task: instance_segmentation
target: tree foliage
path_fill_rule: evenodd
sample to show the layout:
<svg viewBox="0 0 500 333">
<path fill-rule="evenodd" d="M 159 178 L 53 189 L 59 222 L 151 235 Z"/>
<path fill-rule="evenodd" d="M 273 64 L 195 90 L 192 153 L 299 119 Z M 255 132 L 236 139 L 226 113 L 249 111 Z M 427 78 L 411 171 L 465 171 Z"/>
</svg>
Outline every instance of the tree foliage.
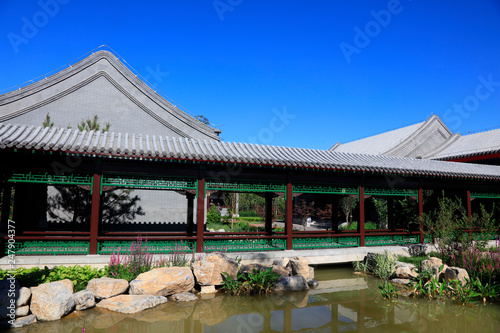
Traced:
<svg viewBox="0 0 500 333">
<path fill-rule="evenodd" d="M 352 222 L 352 212 L 355 207 L 356 207 L 357 201 L 356 197 L 348 196 L 344 196 L 339 200 L 339 204 L 349 226 Z"/>
</svg>

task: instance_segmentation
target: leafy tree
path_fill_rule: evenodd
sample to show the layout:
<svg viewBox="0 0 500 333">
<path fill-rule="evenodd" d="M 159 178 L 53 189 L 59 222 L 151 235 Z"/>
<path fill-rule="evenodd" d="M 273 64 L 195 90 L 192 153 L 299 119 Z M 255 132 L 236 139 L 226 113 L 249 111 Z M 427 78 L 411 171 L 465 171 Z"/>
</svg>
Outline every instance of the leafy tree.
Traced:
<svg viewBox="0 0 500 333">
<path fill-rule="evenodd" d="M 49 113 L 47 113 L 45 118 L 42 124 L 43 127 L 46 128 L 48 127 L 51 128 L 54 126 L 54 122 L 52 122 L 50 117 Z"/>
<path fill-rule="evenodd" d="M 283 197 L 277 197 L 272 199 L 272 221 L 283 218 L 284 214 L 284 206 L 285 206 Z M 265 214 L 266 208 L 264 203 L 264 205 L 256 204 L 254 208 L 258 216 L 264 219 L 265 219 Z"/>
<path fill-rule="evenodd" d="M 223 198 L 224 204 L 227 208 L 231 222 L 231 229 L 233 228 L 234 220 L 233 218 L 236 212 L 237 197 L 236 193 L 232 193 L 231 192 L 227 193 L 224 193 Z"/>
<path fill-rule="evenodd" d="M 383 199 L 378 199 L 372 196 L 372 200 L 374 204 L 378 217 L 378 227 L 381 229 L 387 229 L 388 227 L 388 204 L 387 200 Z"/>
<path fill-rule="evenodd" d="M 205 116 L 201 115 L 196 115 L 194 118 L 199 121 L 203 123 L 204 124 L 209 125 L 210 123 L 209 121 Z"/>
<path fill-rule="evenodd" d="M 104 128 L 101 127 L 101 125 L 98 120 L 99 119 L 98 115 L 94 115 L 93 119 L 88 118 L 84 122 L 83 118 L 81 121 L 77 126 L 80 132 L 81 131 L 99 131 L 105 132 L 109 131 L 111 124 L 108 122 L 105 123 Z"/>
<path fill-rule="evenodd" d="M 355 207 L 356 207 L 357 201 L 356 197 L 348 196 L 343 196 L 339 201 L 339 203 L 340 207 L 346 218 L 346 221 L 350 227 L 351 223 L 352 225 L 352 212 Z"/>
</svg>

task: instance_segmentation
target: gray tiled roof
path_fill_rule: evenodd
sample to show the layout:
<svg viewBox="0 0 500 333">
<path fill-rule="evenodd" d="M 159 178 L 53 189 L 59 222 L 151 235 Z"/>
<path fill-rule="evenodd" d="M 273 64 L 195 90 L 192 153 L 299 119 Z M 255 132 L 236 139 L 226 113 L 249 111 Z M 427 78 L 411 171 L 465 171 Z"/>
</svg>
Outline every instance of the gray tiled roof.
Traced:
<svg viewBox="0 0 500 333">
<path fill-rule="evenodd" d="M 500 152 L 500 129 L 492 130 L 458 137 L 457 139 L 451 142 L 439 151 L 433 153 L 427 158 L 436 159 L 455 159 L 488 154 L 495 154 Z"/>
<path fill-rule="evenodd" d="M 397 129 L 354 141 L 342 144 L 336 144 L 330 149 L 337 152 L 352 152 L 370 154 L 383 154 L 392 149 L 404 141 L 423 126 L 426 122 L 422 122 L 416 124 Z"/>
<path fill-rule="evenodd" d="M 495 166 L 393 157 L 388 156 L 345 153 L 323 150 L 224 142 L 144 134 L 88 132 L 54 127 L 48 128 L 7 124 L 0 124 L 0 149 L 25 149 L 45 151 L 57 151 L 80 154 L 99 155 L 118 158 L 129 158 L 174 159 L 266 165 L 285 166 L 307 168 L 361 171 L 394 174 L 422 175 L 465 178 L 493 179 L 500 180 L 500 166 Z"/>
</svg>

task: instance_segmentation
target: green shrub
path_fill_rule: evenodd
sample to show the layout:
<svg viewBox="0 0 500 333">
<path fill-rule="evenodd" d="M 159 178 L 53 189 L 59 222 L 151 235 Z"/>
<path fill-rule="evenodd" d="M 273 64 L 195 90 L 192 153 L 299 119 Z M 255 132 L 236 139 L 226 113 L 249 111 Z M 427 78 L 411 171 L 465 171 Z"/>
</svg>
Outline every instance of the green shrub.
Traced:
<svg viewBox="0 0 500 333">
<path fill-rule="evenodd" d="M 339 230 L 357 230 L 358 221 L 354 221 L 351 225 L 340 227 Z M 377 225 L 375 222 L 367 221 L 369 222 L 365 222 L 365 229 L 368 230 L 373 230 L 377 229 Z"/>
<path fill-rule="evenodd" d="M 240 211 L 239 214 L 240 217 L 259 217 L 256 211 L 254 210 L 250 210 L 248 211 Z"/>
<path fill-rule="evenodd" d="M 89 281 L 94 278 L 99 278 L 107 275 L 107 269 L 102 269 L 92 268 L 88 265 L 82 266 L 77 265 L 75 266 L 58 266 L 52 269 L 46 267 L 42 269 L 38 268 L 28 268 L 30 269 L 21 268 L 11 271 L 4 271 L 0 270 L 0 279 L 3 279 L 12 276 L 16 278 L 22 287 L 34 287 L 44 283 L 59 281 L 64 279 L 68 279 L 72 281 L 75 287 L 75 292 L 80 291 L 85 289 Z"/>
<path fill-rule="evenodd" d="M 222 288 L 225 292 L 236 295 L 243 294 L 261 294 L 270 292 L 272 287 L 279 278 L 279 274 L 274 273 L 270 267 L 269 269 L 260 271 L 255 269 L 250 274 L 238 273 L 236 279 L 231 278 L 228 273 L 223 272 L 224 280 L 222 283 Z"/>
<path fill-rule="evenodd" d="M 207 224 L 218 223 L 220 223 L 222 218 L 220 213 L 218 209 L 214 204 L 213 207 L 212 205 L 207 213 Z"/>
</svg>

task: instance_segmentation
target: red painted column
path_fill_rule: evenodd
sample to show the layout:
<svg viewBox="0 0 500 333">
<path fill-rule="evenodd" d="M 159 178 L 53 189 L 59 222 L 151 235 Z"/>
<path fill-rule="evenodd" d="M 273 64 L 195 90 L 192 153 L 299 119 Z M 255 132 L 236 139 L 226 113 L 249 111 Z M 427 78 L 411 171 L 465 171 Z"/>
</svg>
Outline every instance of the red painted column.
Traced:
<svg viewBox="0 0 500 333">
<path fill-rule="evenodd" d="M 293 226 L 293 197 L 292 184 L 289 180 L 287 183 L 286 190 L 286 201 L 285 205 L 286 209 L 285 232 L 287 237 L 286 240 L 286 249 L 288 250 L 292 250 L 293 248 L 292 240 Z"/>
<path fill-rule="evenodd" d="M 203 252 L 204 229 L 205 227 L 205 178 L 203 173 L 198 180 L 198 184 L 197 213 L 197 229 L 196 233 L 197 235 L 197 239 L 196 252 L 199 253 Z"/>
<path fill-rule="evenodd" d="M 363 186 L 359 186 L 359 216 L 358 231 L 360 234 L 360 245 L 361 247 L 365 246 L 365 211 L 364 192 L 364 188 Z"/>
<path fill-rule="evenodd" d="M 100 194 L 101 186 L 101 174 L 93 174 L 92 191 L 91 217 L 90 228 L 90 235 L 89 254 L 93 254 L 93 255 L 97 254 L 98 243 L 97 239 L 99 231 L 100 213 L 100 206 L 101 192 Z"/>
<path fill-rule="evenodd" d="M 420 230 L 419 239 L 421 244 L 425 243 L 424 242 L 424 237 L 423 214 L 423 190 L 424 189 L 420 188 L 418 190 L 418 214 L 420 221 Z"/>
</svg>

